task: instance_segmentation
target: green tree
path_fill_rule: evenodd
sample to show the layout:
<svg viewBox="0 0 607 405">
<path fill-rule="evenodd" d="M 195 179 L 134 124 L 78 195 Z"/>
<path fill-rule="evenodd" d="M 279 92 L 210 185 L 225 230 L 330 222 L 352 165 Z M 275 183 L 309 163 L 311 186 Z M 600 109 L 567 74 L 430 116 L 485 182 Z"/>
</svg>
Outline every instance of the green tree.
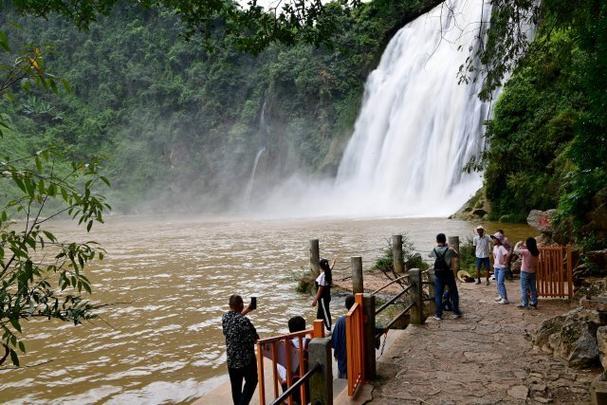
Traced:
<svg viewBox="0 0 607 405">
<path fill-rule="evenodd" d="M 4 151 L 5 156 L 0 156 L 0 180 L 6 193 L 0 204 L 0 319 L 1 343 L 5 352 L 0 357 L 0 365 L 10 358 L 14 365 L 19 366 L 18 351 L 25 352 L 26 348 L 21 336 L 23 329 L 23 321 L 34 318 L 58 319 L 77 323 L 95 316 L 93 311 L 97 306 L 84 299 L 84 294 L 91 293 L 91 285 L 84 273 L 86 265 L 95 258 L 103 259 L 103 250 L 93 241 L 81 243 L 62 240 L 46 227 L 49 221 L 62 215 L 67 215 L 90 231 L 95 222 L 103 222 L 103 213 L 110 208 L 103 196 L 97 193 L 99 182 L 109 185 L 108 180 L 99 174 L 97 163 L 72 163 L 69 168 L 59 164 L 56 153 L 49 148 L 29 155 L 17 156 L 16 151 Z M 7 96 L 12 90 L 27 89 L 36 86 L 49 90 L 57 91 L 59 80 L 45 72 L 41 50 L 35 48 L 24 52 L 11 63 L 0 64 L 0 96 Z M 4 55 L 11 51 L 6 33 L 0 32 L 0 46 Z M 0 126 L 3 130 L 2 136 L 8 136 L 11 130 L 4 116 L 0 118 Z"/>
</svg>

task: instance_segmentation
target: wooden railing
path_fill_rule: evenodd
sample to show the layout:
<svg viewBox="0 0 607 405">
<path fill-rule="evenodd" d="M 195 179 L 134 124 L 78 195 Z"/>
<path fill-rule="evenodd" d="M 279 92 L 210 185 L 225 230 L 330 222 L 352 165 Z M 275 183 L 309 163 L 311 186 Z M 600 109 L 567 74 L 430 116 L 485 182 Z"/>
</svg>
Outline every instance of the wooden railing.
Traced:
<svg viewBox="0 0 607 405">
<path fill-rule="evenodd" d="M 348 389 L 348 395 L 352 396 L 365 380 L 364 367 L 364 350 L 365 346 L 364 335 L 364 322 L 363 299 L 363 294 L 359 293 L 355 295 L 355 303 L 350 309 L 346 316 L 346 339 L 347 361 Z"/>
<path fill-rule="evenodd" d="M 314 324 L 313 328 L 299 332 L 291 333 L 259 340 L 257 346 L 258 355 L 257 361 L 259 380 L 259 404 L 266 405 L 266 395 L 264 357 L 270 359 L 271 363 L 273 394 L 274 402 L 281 398 L 287 394 L 279 395 L 279 387 L 281 380 L 278 371 L 279 364 L 285 368 L 286 382 L 288 388 L 293 387 L 293 381 L 295 376 L 299 376 L 297 387 L 299 387 L 299 396 L 302 403 L 307 403 L 308 401 L 304 382 L 299 382 L 306 374 L 306 358 L 305 354 L 307 343 L 310 339 L 324 336 L 324 326 L 322 320 L 316 320 Z M 288 394 L 288 405 L 293 405 L 293 396 Z M 294 344 L 294 341 L 298 343 L 297 348 Z M 289 390 L 290 393 L 295 390 Z"/>
<path fill-rule="evenodd" d="M 540 253 L 537 271 L 537 284 L 539 296 L 550 297 L 571 298 L 573 295 L 573 256 L 571 246 L 564 246 L 556 245 L 554 246 L 547 246 L 539 247 Z"/>
<path fill-rule="evenodd" d="M 353 397 L 363 382 L 376 378 L 376 371 L 375 340 L 382 335 L 376 333 L 375 315 L 383 311 L 408 292 L 407 307 L 382 329 L 384 331 L 393 327 L 397 321 L 406 315 L 410 314 L 412 324 L 423 324 L 425 320 L 424 311 L 424 296 L 423 287 L 422 274 L 419 269 L 410 269 L 403 274 L 406 268 L 402 262 L 402 239 L 401 235 L 394 235 L 392 251 L 394 259 L 395 279 L 370 294 L 363 294 L 363 271 L 362 260 L 360 256 L 351 257 L 351 265 L 352 275 L 342 279 L 352 278 L 352 290 L 355 295 L 355 303 L 346 316 L 346 347 L 347 361 L 348 395 Z M 408 277 L 410 283 L 386 303 L 376 310 L 375 305 L 376 294 L 393 284 L 402 281 Z M 319 257 L 319 244 L 318 239 L 310 240 L 310 266 L 313 273 L 318 271 L 316 264 Z"/>
</svg>

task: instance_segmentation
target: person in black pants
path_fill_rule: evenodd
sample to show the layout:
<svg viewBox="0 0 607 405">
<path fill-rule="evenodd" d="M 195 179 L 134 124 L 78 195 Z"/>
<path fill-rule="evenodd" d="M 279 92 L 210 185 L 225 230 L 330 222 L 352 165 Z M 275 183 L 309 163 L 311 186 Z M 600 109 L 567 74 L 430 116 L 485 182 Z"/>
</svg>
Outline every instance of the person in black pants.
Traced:
<svg viewBox="0 0 607 405">
<path fill-rule="evenodd" d="M 458 256 L 456 251 L 446 245 L 446 234 L 440 233 L 436 236 L 437 245 L 429 255 L 435 258 L 434 270 L 435 274 L 435 302 L 436 310 L 434 319 L 441 321 L 444 308 L 443 294 L 446 286 L 448 288 L 451 307 L 455 318 L 459 318 L 462 314 L 459 308 L 459 296 L 454 274 L 450 267 L 451 259 Z"/>
<path fill-rule="evenodd" d="M 318 303 L 317 315 L 316 319 L 322 319 L 327 330 L 331 332 L 331 327 L 332 323 L 329 305 L 331 298 L 332 270 L 335 264 L 335 259 L 330 267 L 328 260 L 324 258 L 320 260 L 319 264 L 321 272 L 315 281 L 317 292 L 314 299 L 313 298 L 312 306 L 316 306 Z"/>
<path fill-rule="evenodd" d="M 258 381 L 257 367 L 254 346 L 259 337 L 254 326 L 251 322 L 245 315 L 253 309 L 250 304 L 245 310 L 242 298 L 238 295 L 232 295 L 229 300 L 230 311 L 224 314 L 222 319 L 223 333 L 225 337 L 227 350 L 227 363 L 229 376 L 231 384 L 232 397 L 234 405 L 248 405 L 255 391 Z M 243 388 L 243 379 L 245 383 Z"/>
</svg>

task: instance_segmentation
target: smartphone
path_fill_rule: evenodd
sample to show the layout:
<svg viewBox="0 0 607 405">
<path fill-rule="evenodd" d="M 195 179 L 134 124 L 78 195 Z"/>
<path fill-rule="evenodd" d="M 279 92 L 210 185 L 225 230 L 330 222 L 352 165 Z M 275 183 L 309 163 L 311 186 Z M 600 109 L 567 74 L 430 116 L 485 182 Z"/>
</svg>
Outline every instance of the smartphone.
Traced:
<svg viewBox="0 0 607 405">
<path fill-rule="evenodd" d="M 257 307 L 257 298 L 256 296 L 252 296 L 251 298 L 250 307 L 252 309 L 256 309 Z"/>
</svg>

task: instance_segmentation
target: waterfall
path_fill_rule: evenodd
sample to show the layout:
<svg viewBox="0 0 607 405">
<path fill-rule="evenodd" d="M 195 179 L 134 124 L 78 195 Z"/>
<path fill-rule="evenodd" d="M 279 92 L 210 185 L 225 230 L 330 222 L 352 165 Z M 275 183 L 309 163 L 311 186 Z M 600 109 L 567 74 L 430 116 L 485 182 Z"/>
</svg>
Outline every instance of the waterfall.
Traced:
<svg viewBox="0 0 607 405">
<path fill-rule="evenodd" d="M 251 173 L 250 177 L 245 190 L 244 201 L 245 206 L 249 205 L 254 184 L 256 170 L 260 159 L 266 148 L 262 147 L 263 148 L 259 149 L 256 155 Z"/>
<path fill-rule="evenodd" d="M 270 212 L 300 216 L 347 216 L 354 217 L 395 216 L 446 216 L 458 210 L 483 184 L 480 173 L 465 173 L 463 169 L 470 159 L 479 155 L 484 148 L 483 123 L 488 117 L 490 105 L 477 99 L 481 80 L 471 80 L 466 84 L 458 84 L 458 70 L 479 47 L 490 13 L 490 5 L 481 0 L 449 0 L 411 22 L 397 32 L 385 49 L 378 66 L 368 77 L 361 109 L 355 124 L 354 132 L 345 150 L 334 181 L 323 182 L 292 179 L 275 192 L 269 206 Z M 296 195 L 295 188 L 309 191 Z"/>
<path fill-rule="evenodd" d="M 480 83 L 458 84 L 457 73 L 460 66 L 478 45 L 481 13 L 485 14 L 483 20 L 488 18 L 489 6 L 483 4 L 483 0 L 452 0 L 444 3 L 402 28 L 390 41 L 377 68 L 368 77 L 362 106 L 353 135 L 347 146 L 338 170 L 335 186 L 354 203 L 347 205 L 351 213 L 367 215 L 447 215 L 457 210 L 482 184 L 479 174 L 465 174 L 462 169 L 469 160 L 480 153 L 483 147 L 483 121 L 487 118 L 488 106 L 477 98 Z"/>
</svg>

